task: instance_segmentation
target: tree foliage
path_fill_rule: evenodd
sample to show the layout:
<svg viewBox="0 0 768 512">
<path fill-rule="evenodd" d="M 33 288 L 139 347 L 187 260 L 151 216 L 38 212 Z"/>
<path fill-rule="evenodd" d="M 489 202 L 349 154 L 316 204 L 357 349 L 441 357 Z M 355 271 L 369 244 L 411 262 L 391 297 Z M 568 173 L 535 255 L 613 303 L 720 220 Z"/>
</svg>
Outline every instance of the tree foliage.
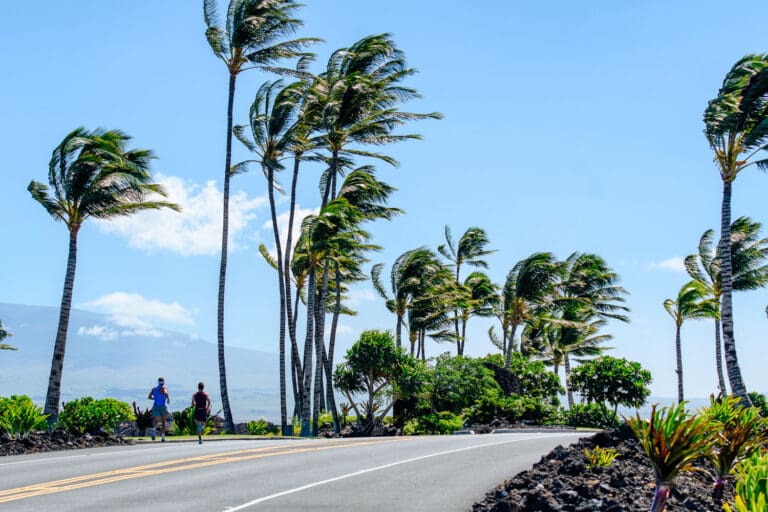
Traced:
<svg viewBox="0 0 768 512">
<path fill-rule="evenodd" d="M 637 408 L 642 406 L 650 394 L 650 390 L 648 386 L 652 380 L 650 371 L 643 369 L 639 363 L 620 358 L 603 356 L 594 360 L 588 361 L 572 370 L 570 384 L 572 390 L 579 392 L 586 401 L 600 404 L 609 403 L 615 412 L 619 405 Z"/>
</svg>

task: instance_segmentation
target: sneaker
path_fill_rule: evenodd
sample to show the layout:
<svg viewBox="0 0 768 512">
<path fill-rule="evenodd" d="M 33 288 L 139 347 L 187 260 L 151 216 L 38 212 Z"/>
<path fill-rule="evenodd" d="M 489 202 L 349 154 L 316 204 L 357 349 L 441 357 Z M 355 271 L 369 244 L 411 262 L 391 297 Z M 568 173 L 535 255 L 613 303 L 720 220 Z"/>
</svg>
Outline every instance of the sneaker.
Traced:
<svg viewBox="0 0 768 512">
<path fill-rule="evenodd" d="M 200 444 L 203 444 L 203 442 L 204 441 L 200 440 L 199 439 L 198 444 L 202 445 Z"/>
<path fill-rule="evenodd" d="M 154 442 L 156 438 L 156 430 L 153 428 L 150 435 L 152 441 Z"/>
<path fill-rule="evenodd" d="M 165 434 L 162 434 L 161 442 L 165 442 L 166 440 Z"/>
</svg>

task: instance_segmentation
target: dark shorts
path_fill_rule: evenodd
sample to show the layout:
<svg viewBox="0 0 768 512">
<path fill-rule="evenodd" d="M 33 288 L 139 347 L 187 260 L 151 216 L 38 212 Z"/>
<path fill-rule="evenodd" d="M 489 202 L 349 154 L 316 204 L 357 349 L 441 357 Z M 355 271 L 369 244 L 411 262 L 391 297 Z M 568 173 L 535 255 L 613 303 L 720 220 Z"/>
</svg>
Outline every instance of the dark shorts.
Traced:
<svg viewBox="0 0 768 512">
<path fill-rule="evenodd" d="M 207 414 L 205 409 L 196 408 L 194 412 L 194 419 L 197 421 L 206 421 L 207 417 Z"/>
<path fill-rule="evenodd" d="M 167 406 L 154 405 L 152 411 L 152 416 L 157 418 L 157 417 L 161 418 L 166 416 L 167 414 Z"/>
</svg>

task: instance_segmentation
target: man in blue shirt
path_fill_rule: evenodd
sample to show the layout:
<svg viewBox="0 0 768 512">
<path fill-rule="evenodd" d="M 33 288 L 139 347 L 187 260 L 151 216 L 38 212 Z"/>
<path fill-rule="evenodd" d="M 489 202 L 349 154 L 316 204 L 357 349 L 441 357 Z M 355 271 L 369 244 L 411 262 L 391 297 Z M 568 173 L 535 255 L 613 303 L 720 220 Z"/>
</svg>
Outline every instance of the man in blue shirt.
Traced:
<svg viewBox="0 0 768 512">
<path fill-rule="evenodd" d="M 151 432 L 151 439 L 155 442 L 156 434 L 156 430 L 158 419 L 161 419 L 162 424 L 161 437 L 161 442 L 165 442 L 166 418 L 168 411 L 167 406 L 170 402 L 169 394 L 165 386 L 165 382 L 163 377 L 158 378 L 158 385 L 150 390 L 148 398 L 154 400 L 152 410 L 153 424 L 153 428 Z"/>
</svg>

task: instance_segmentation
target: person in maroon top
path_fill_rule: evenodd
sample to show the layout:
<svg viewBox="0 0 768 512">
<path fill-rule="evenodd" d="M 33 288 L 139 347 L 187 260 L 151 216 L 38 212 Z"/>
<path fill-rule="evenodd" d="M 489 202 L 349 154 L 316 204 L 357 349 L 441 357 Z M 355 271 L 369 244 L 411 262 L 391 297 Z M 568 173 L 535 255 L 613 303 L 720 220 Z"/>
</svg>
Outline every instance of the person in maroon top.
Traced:
<svg viewBox="0 0 768 512">
<path fill-rule="evenodd" d="M 211 402 L 209 396 L 204 390 L 204 382 L 198 382 L 198 391 L 193 394 L 191 405 L 194 409 L 194 419 L 196 423 L 198 435 L 198 440 L 199 444 L 202 444 L 202 434 L 204 425 L 210 412 Z"/>
</svg>

